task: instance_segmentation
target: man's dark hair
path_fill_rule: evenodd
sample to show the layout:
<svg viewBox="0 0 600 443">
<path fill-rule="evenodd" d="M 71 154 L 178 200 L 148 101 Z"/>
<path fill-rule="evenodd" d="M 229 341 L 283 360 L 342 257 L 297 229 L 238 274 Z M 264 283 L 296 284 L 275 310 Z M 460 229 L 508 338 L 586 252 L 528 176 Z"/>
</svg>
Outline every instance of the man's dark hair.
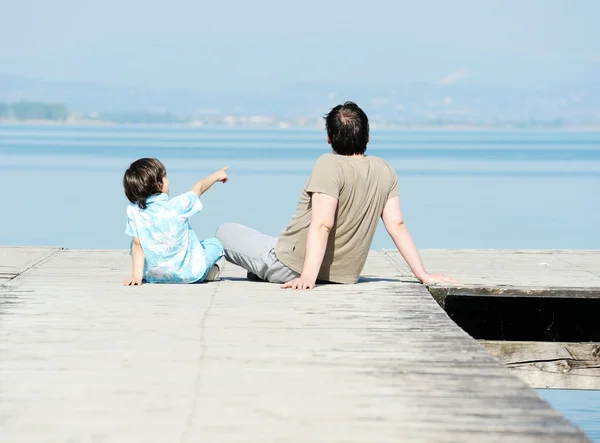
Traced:
<svg viewBox="0 0 600 443">
<path fill-rule="evenodd" d="M 335 107 L 325 116 L 326 128 L 333 149 L 337 154 L 348 156 L 362 154 L 366 151 L 369 138 L 369 125 L 368 118 L 364 111 L 353 102 L 349 101 Z"/>
<path fill-rule="evenodd" d="M 166 168 L 158 159 L 152 158 L 143 158 L 137 160 L 131 164 L 124 174 L 123 183 L 126 196 L 131 203 L 137 204 L 139 208 L 146 209 L 147 206 L 146 201 L 149 196 L 160 193 L 163 182 L 163 179 L 166 175 Z"/>
</svg>

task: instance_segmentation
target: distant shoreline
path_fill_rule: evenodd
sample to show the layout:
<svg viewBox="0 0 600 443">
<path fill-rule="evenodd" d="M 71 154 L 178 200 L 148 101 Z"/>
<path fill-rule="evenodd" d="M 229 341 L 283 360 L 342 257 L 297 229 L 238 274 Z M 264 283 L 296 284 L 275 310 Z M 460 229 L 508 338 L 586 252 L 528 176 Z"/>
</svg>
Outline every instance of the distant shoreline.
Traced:
<svg viewBox="0 0 600 443">
<path fill-rule="evenodd" d="M 145 129 L 160 128 L 231 129 L 250 129 L 263 130 L 267 129 L 284 131 L 289 130 L 323 130 L 325 126 L 311 125 L 296 125 L 288 123 L 282 124 L 255 124 L 245 125 L 237 124 L 233 125 L 221 124 L 202 124 L 197 122 L 181 123 L 123 123 L 99 120 L 76 120 L 58 121 L 41 119 L 37 120 L 26 120 L 0 119 L 0 126 L 19 126 L 88 127 L 129 127 Z M 538 125 L 533 125 L 526 127 L 519 127 L 512 125 L 440 124 L 436 125 L 418 124 L 407 124 L 403 125 L 380 123 L 371 121 L 371 130 L 385 130 L 403 132 L 428 131 L 433 132 L 459 132 L 463 131 L 476 132 L 522 132 L 535 131 L 558 132 L 600 132 L 600 124 L 574 125 L 564 125 L 557 127 Z"/>
</svg>

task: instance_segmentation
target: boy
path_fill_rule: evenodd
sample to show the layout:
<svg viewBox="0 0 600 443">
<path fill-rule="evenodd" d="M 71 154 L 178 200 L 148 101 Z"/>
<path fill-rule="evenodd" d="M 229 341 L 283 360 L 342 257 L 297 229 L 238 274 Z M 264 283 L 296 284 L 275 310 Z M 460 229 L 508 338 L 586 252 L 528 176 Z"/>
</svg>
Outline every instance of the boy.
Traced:
<svg viewBox="0 0 600 443">
<path fill-rule="evenodd" d="M 141 285 L 143 280 L 150 283 L 191 283 L 217 280 L 220 274 L 220 269 L 217 263 L 224 253 L 222 244 L 215 238 L 199 241 L 189 223 L 189 218 L 203 209 L 199 197 L 217 182 L 227 183 L 228 179 L 226 167 L 197 182 L 190 191 L 170 199 L 168 198 L 169 184 L 165 166 L 156 158 L 142 158 L 132 163 L 124 174 L 123 182 L 125 193 L 130 203 L 127 208 L 128 221 L 125 233 L 132 237 L 131 253 L 132 257 L 132 277 L 122 283 L 127 286 Z"/>
</svg>

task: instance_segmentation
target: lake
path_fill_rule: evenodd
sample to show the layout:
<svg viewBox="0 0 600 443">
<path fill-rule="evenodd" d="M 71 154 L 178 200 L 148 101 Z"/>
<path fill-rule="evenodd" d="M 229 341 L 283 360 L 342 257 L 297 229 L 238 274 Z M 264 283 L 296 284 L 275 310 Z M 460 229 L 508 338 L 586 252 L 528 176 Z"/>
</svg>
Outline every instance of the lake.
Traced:
<svg viewBox="0 0 600 443">
<path fill-rule="evenodd" d="M 231 182 L 215 186 L 203 197 L 204 211 L 191 222 L 200 237 L 212 236 L 220 222 L 240 222 L 274 236 L 288 223 L 316 157 L 329 151 L 323 130 L 170 128 L 122 126 L 94 127 L 55 125 L 4 125 L 0 125 L 0 185 L 5 191 L 0 233 L 0 245 L 41 245 L 74 248 L 127 248 L 130 240 L 124 235 L 127 203 L 122 188 L 122 176 L 129 163 L 140 157 L 159 157 L 167 167 L 172 195 L 187 191 L 199 179 L 228 164 Z M 367 154 L 384 157 L 398 171 L 402 206 L 408 226 L 419 248 L 600 249 L 600 133 L 559 131 L 451 132 L 394 131 L 373 129 Z M 586 431 L 591 438 L 600 442 L 600 393 L 596 391 L 539 391 L 540 395 Z M 393 248 L 393 244 L 381 226 L 374 239 L 373 248 Z"/>
</svg>

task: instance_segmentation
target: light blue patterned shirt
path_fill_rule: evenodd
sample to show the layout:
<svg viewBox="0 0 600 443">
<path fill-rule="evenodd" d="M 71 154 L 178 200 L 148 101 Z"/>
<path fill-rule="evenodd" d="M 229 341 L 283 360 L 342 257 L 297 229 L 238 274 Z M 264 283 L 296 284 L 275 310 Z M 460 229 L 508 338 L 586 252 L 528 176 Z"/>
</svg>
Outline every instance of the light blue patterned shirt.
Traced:
<svg viewBox="0 0 600 443">
<path fill-rule="evenodd" d="M 129 204 L 127 208 L 127 220 L 126 234 L 139 239 L 145 256 L 144 275 L 145 282 L 153 283 L 191 283 L 199 280 L 206 272 L 206 259 L 201 245 L 196 235 L 189 224 L 189 218 L 202 210 L 202 204 L 196 194 L 190 191 L 170 199 L 166 193 L 150 196 L 147 200 L 147 209 L 141 209 L 135 204 Z"/>
</svg>

